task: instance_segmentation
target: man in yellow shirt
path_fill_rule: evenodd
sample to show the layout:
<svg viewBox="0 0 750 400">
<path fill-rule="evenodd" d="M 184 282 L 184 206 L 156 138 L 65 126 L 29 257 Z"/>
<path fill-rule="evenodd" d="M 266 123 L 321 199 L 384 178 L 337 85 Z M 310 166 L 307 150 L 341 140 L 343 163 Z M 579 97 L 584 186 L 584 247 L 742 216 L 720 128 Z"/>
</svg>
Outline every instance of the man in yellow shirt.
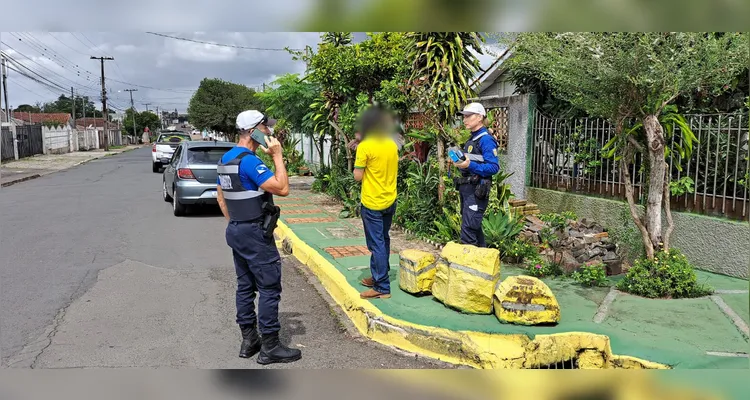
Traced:
<svg viewBox="0 0 750 400">
<path fill-rule="evenodd" d="M 393 139 L 395 128 L 393 119 L 385 112 L 377 108 L 370 108 L 364 112 L 361 118 L 361 131 L 366 138 L 357 146 L 354 175 L 355 179 L 362 182 L 361 197 L 361 210 L 367 245 L 371 255 L 370 266 L 371 276 L 362 280 L 362 285 L 370 288 L 359 295 L 365 299 L 390 298 L 389 262 L 390 250 L 390 239 L 389 232 L 396 208 L 398 164 L 398 148 Z"/>
</svg>

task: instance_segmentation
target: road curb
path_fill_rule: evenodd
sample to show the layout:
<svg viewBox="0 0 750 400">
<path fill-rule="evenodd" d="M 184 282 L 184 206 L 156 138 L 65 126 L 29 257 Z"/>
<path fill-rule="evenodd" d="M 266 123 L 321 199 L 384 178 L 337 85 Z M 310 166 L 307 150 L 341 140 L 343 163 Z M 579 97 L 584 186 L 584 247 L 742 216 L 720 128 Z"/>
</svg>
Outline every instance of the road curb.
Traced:
<svg viewBox="0 0 750 400">
<path fill-rule="evenodd" d="M 17 179 L 2 183 L 0 187 L 6 187 L 19 183 L 38 178 L 42 176 L 42 174 L 34 174 L 29 176 Z"/>
<path fill-rule="evenodd" d="M 669 366 L 633 357 L 612 354 L 609 337 L 586 332 L 575 332 L 541 335 L 537 335 L 532 339 L 523 334 L 494 334 L 471 331 L 457 331 L 416 324 L 388 316 L 375 307 L 370 301 L 361 299 L 356 289 L 349 284 L 343 274 L 318 252 L 303 241 L 283 222 L 279 220 L 276 232 L 282 243 L 282 247 L 304 265 L 317 277 L 330 296 L 341 308 L 354 325 L 361 335 L 382 344 L 449 363 L 477 368 L 545 368 L 574 360 L 578 360 L 578 368 L 587 369 L 619 368 L 632 369 L 669 369 Z"/>
</svg>

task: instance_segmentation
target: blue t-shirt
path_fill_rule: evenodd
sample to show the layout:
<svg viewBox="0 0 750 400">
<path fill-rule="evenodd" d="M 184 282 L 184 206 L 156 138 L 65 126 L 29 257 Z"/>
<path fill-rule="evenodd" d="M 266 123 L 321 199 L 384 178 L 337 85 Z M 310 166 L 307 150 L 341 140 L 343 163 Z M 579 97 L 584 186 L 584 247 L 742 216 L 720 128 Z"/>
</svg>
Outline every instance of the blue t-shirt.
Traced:
<svg viewBox="0 0 750 400">
<path fill-rule="evenodd" d="M 236 146 L 224 154 L 221 159 L 221 163 L 225 163 L 235 158 L 244 152 L 249 152 L 250 156 L 246 156 L 240 161 L 239 170 L 240 180 L 243 187 L 247 190 L 256 190 L 269 179 L 275 175 L 250 149 L 244 147 Z M 217 176 L 217 185 L 221 185 L 220 180 Z"/>
</svg>

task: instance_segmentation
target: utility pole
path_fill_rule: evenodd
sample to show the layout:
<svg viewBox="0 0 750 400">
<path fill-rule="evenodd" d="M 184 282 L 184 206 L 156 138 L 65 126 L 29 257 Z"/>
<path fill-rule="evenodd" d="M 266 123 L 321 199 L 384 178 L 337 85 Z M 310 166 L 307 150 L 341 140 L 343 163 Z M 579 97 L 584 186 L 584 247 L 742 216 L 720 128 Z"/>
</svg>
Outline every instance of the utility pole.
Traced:
<svg viewBox="0 0 750 400">
<path fill-rule="evenodd" d="M 8 99 L 7 73 L 6 65 L 6 61 L 5 57 L 0 58 L 1 63 L 2 83 L 5 106 L 6 121 L 10 122 L 10 115 Z"/>
<path fill-rule="evenodd" d="M 152 104 L 153 103 L 144 103 L 142 104 L 146 107 L 146 111 L 149 112 L 150 112 L 150 111 L 148 107 L 148 106 Z"/>
<path fill-rule="evenodd" d="M 101 64 L 101 74 L 102 96 L 102 105 L 104 121 L 104 131 L 102 135 L 101 134 L 104 144 L 104 150 L 109 152 L 109 128 L 108 113 L 106 101 L 107 100 L 106 91 L 105 81 L 104 62 L 106 60 L 114 60 L 114 57 L 98 57 L 92 56 L 89 58 L 93 59 L 100 60 Z"/>
<path fill-rule="evenodd" d="M 123 91 L 129 92 L 130 96 L 131 103 L 131 107 L 133 122 L 133 131 L 134 137 L 137 143 L 137 139 L 136 120 L 135 122 L 136 115 L 135 106 L 134 108 L 133 92 L 137 91 L 137 89 L 126 89 Z"/>
<path fill-rule="evenodd" d="M 8 93 L 7 76 L 6 61 L 5 57 L 0 57 L 0 73 L 2 76 L 1 83 L 5 103 L 5 108 L 4 112 L 6 116 L 6 120 L 12 133 L 13 146 L 14 154 L 14 159 L 17 160 L 19 159 L 19 153 L 18 146 L 17 133 L 15 124 L 11 120 L 11 114 L 10 112 L 11 108 L 8 101 Z M 0 112 L 3 112 L 2 108 L 0 106 Z"/>
<path fill-rule="evenodd" d="M 76 104 L 74 92 L 74 88 L 72 87 L 71 86 L 71 90 L 72 110 L 72 116 L 73 126 L 74 130 L 76 126 L 76 117 L 75 106 Z"/>
</svg>

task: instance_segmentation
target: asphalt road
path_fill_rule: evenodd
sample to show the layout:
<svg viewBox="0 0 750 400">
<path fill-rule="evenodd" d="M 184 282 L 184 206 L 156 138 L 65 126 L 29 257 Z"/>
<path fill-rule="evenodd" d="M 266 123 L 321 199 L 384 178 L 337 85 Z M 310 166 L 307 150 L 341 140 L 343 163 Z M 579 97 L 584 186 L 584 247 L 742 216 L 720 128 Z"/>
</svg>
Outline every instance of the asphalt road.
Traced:
<svg viewBox="0 0 750 400">
<path fill-rule="evenodd" d="M 217 297 L 223 306 L 211 309 L 210 302 L 203 304 L 206 313 L 232 331 L 217 332 L 215 359 L 204 350 L 200 357 L 152 359 L 148 366 L 175 366 L 193 368 L 244 367 L 258 366 L 254 362 L 237 360 L 238 333 L 234 331 L 234 309 L 226 306 L 232 297 L 234 271 L 229 250 L 224 240 L 225 222 L 216 208 L 204 209 L 183 218 L 173 217 L 170 205 L 161 200 L 161 175 L 151 172 L 149 147 L 96 160 L 80 166 L 5 188 L 0 191 L 2 269 L 0 273 L 0 347 L 4 367 L 42 338 L 61 348 L 71 342 L 55 344 L 55 334 L 74 342 L 76 351 L 92 353 L 83 355 L 59 352 L 57 358 L 38 363 L 36 367 L 81 367 L 82 360 L 95 360 L 87 367 L 104 367 L 108 358 L 94 357 L 101 344 L 86 343 L 90 336 L 75 331 L 84 321 L 100 331 L 97 336 L 128 343 L 121 351 L 130 353 L 131 364 L 140 360 L 138 351 L 158 351 L 161 332 L 157 325 L 174 326 L 166 335 L 196 334 L 194 323 L 169 320 L 183 317 L 178 303 L 157 302 L 159 322 L 137 322 L 141 311 L 132 307 L 118 315 L 110 315 L 113 306 L 107 290 L 124 302 L 156 294 L 157 298 L 170 299 L 180 295 L 167 284 L 148 288 L 152 292 L 138 292 L 148 287 L 150 270 L 154 271 L 153 281 L 168 280 L 171 275 L 183 277 L 199 287 L 208 287 L 212 280 L 224 292 Z M 303 360 L 288 367 L 311 368 L 435 368 L 430 361 L 400 354 L 365 340 L 354 338 L 346 333 L 338 319 L 293 259 L 285 257 L 283 270 L 282 337 L 291 343 L 303 344 Z M 139 332 L 126 330 L 131 320 L 152 344 L 141 350 L 137 345 Z M 142 284 L 130 284 L 123 274 L 135 272 Z M 30 362 L 17 365 L 32 366 L 40 354 L 32 354 Z M 118 336 L 106 328 L 120 324 Z"/>
</svg>

